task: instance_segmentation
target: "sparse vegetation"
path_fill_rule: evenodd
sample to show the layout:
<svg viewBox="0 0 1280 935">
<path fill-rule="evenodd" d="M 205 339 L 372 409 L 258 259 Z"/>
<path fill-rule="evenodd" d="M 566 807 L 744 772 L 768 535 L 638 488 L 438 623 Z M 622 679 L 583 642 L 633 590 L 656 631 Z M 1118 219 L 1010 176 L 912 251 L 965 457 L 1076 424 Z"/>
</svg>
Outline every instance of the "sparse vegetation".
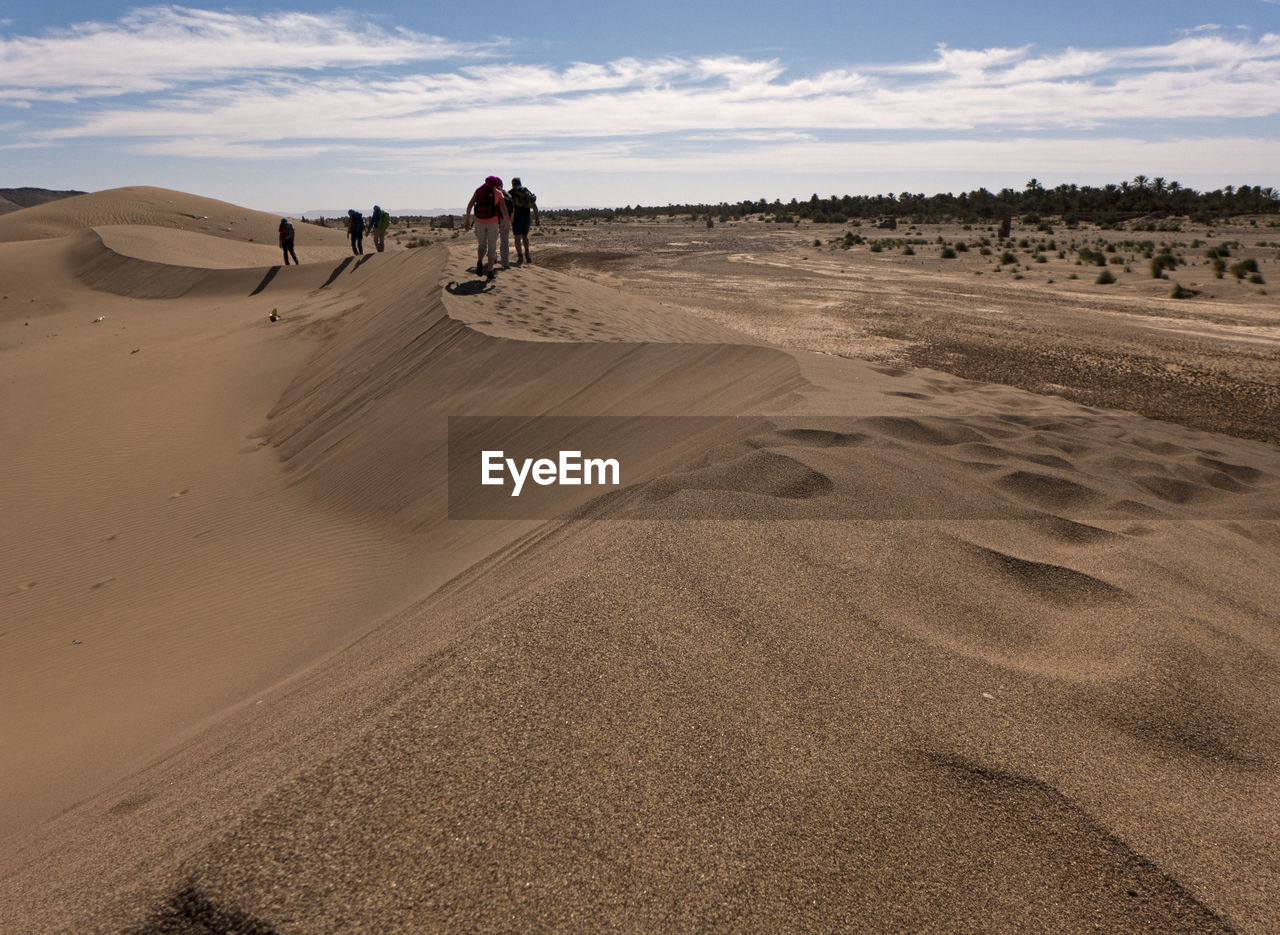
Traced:
<svg viewBox="0 0 1280 935">
<path fill-rule="evenodd" d="M 821 197 L 815 193 L 806 200 L 745 200 L 737 203 L 701 204 L 550 210 L 541 213 L 553 222 L 581 222 L 634 218 L 719 216 L 722 223 L 758 215 L 775 222 L 793 224 L 802 221 L 848 224 L 866 219 L 884 225 L 910 220 L 913 224 L 951 222 L 970 224 L 994 224 L 1007 215 L 1049 232 L 1046 216 L 1059 215 L 1068 229 L 1089 221 L 1105 229 L 1116 229 L 1119 224 L 1141 220 L 1138 226 L 1149 231 L 1178 231 L 1181 225 L 1177 218 L 1190 218 L 1193 223 L 1205 225 L 1237 215 L 1280 215 L 1280 193 L 1275 188 L 1251 185 L 1230 186 L 1203 193 L 1175 182 L 1138 177 L 1130 181 L 1096 187 L 1063 184 L 1049 190 L 1037 184 L 1020 191 L 1009 187 L 996 192 L 981 188 L 957 195 L 902 192 L 895 194 Z"/>
<path fill-rule="evenodd" d="M 1249 258 L 1233 264 L 1229 267 L 1229 272 L 1239 280 L 1244 278 L 1249 274 L 1259 274 L 1259 269 L 1256 259 Z"/>
</svg>

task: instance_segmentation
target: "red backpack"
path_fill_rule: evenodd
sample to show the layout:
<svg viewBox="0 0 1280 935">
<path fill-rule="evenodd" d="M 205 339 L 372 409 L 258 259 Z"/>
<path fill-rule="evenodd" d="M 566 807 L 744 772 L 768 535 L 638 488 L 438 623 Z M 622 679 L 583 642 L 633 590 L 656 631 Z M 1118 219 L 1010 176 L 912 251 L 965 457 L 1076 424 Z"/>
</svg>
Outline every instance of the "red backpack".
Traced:
<svg viewBox="0 0 1280 935">
<path fill-rule="evenodd" d="M 497 190 L 486 184 L 475 191 L 475 216 L 477 220 L 487 220 L 496 217 L 498 213 L 497 202 Z"/>
</svg>

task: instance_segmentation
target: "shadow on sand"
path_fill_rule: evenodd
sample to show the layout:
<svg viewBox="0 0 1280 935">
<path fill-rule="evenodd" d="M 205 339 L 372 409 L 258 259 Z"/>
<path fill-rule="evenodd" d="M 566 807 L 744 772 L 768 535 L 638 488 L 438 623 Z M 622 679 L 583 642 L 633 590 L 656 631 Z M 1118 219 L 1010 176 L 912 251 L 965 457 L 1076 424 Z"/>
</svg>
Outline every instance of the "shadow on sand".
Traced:
<svg viewBox="0 0 1280 935">
<path fill-rule="evenodd" d="M 446 291 L 453 295 L 474 295 L 493 291 L 494 286 L 493 281 L 479 280 L 472 280 L 462 283 L 451 281 L 445 287 Z"/>
</svg>

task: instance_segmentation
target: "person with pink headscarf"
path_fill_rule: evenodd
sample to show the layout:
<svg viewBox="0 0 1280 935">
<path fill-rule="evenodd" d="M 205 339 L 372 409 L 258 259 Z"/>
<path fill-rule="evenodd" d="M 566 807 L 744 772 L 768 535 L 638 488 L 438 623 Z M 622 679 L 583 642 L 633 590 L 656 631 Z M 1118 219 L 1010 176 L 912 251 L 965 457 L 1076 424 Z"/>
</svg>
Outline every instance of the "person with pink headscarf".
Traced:
<svg viewBox="0 0 1280 935">
<path fill-rule="evenodd" d="M 502 191 L 502 180 L 495 176 L 488 176 L 482 186 L 476 189 L 466 207 L 465 214 L 464 230 L 471 230 L 474 219 L 478 249 L 476 273 L 492 278 L 494 274 L 493 268 L 497 259 L 499 230 L 506 232 L 510 226 L 510 218 Z M 487 268 L 485 262 L 486 252 L 489 258 Z"/>
</svg>

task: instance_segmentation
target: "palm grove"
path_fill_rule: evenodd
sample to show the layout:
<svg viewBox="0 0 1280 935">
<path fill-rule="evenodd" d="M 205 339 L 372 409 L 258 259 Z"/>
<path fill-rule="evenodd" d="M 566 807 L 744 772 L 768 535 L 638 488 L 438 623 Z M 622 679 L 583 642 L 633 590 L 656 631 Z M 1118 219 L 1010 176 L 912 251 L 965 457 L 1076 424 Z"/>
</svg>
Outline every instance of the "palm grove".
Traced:
<svg viewBox="0 0 1280 935">
<path fill-rule="evenodd" d="M 1034 177 L 1019 191 L 1008 187 L 995 193 L 983 188 L 957 195 L 949 192 L 932 195 L 905 192 L 874 195 L 812 196 L 807 200 L 745 200 L 737 203 L 631 206 L 615 209 L 587 209 L 546 212 L 567 220 L 656 217 L 686 214 L 726 221 L 757 215 L 776 222 L 807 220 L 822 223 L 837 223 L 876 218 L 900 218 L 923 222 L 963 221 L 976 223 L 1014 215 L 1033 222 L 1041 215 L 1060 216 L 1064 222 L 1087 221 L 1104 225 L 1143 216 L 1188 217 L 1199 224 L 1241 215 L 1280 214 L 1280 191 L 1273 187 L 1242 185 L 1201 192 L 1161 177 L 1137 176 L 1133 179 L 1099 187 L 1064 184 L 1047 189 Z"/>
</svg>

